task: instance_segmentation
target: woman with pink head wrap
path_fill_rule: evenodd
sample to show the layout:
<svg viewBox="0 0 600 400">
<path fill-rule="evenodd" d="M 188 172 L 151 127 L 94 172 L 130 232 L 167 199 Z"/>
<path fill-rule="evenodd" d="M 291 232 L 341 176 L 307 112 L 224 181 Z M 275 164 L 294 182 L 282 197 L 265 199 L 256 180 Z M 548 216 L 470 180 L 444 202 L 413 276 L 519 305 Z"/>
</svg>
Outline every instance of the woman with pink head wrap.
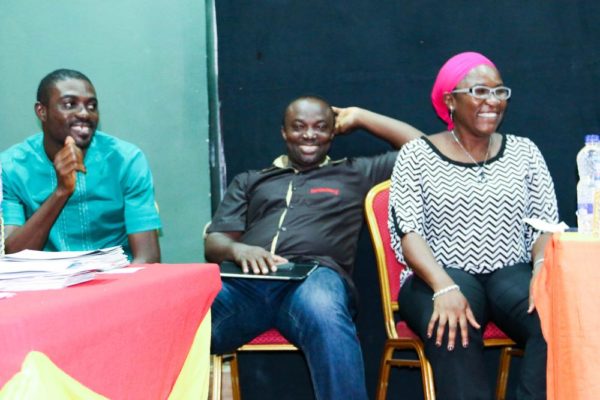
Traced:
<svg viewBox="0 0 600 400">
<path fill-rule="evenodd" d="M 488 322 L 493 322 L 525 349 L 517 392 L 517 399 L 546 399 L 546 346 L 529 287 L 532 278 L 542 265 L 544 249 L 549 235 L 523 223 L 525 218 L 537 218 L 550 222 L 558 222 L 557 202 L 551 177 L 539 149 L 527 138 L 497 132 L 507 107 L 512 90 L 505 86 L 496 66 L 485 56 L 473 51 L 454 55 L 441 68 L 434 83 L 431 98 L 434 110 L 446 125 L 447 130 L 410 141 L 400 149 L 393 172 L 389 203 L 389 224 L 393 248 L 398 259 L 409 267 L 401 274 L 400 315 L 423 340 L 426 354 L 433 367 L 437 399 L 492 399 L 494 392 L 485 373 L 486 369 L 483 359 L 483 331 Z M 416 135 L 414 128 L 401 122 L 361 109 L 336 109 L 341 130 L 359 126 L 382 134 L 396 131 Z"/>
<path fill-rule="evenodd" d="M 495 65 L 486 57 L 476 52 L 465 52 L 454 56 L 447 61 L 440 70 L 435 81 L 431 94 L 431 98 L 433 106 L 437 114 L 447 125 L 449 130 L 453 129 L 454 125 L 450 115 L 448 107 L 444 100 L 444 95 L 451 92 L 465 77 L 473 68 L 482 65 L 486 65 L 496 69 Z"/>
</svg>

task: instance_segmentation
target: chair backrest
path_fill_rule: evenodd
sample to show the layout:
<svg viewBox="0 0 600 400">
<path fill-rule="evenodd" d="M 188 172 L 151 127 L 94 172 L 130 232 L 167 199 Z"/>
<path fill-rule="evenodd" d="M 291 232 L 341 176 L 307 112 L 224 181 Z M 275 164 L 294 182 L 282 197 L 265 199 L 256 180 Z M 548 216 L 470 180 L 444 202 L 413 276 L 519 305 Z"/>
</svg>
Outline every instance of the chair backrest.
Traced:
<svg viewBox="0 0 600 400">
<path fill-rule="evenodd" d="M 398 310 L 398 304 L 397 299 L 400 287 L 400 275 L 405 266 L 397 261 L 393 250 L 391 247 L 391 241 L 388 226 L 388 210 L 390 181 L 388 180 L 373 187 L 368 193 L 365 200 L 365 210 L 366 218 L 375 253 L 379 277 L 384 317 L 387 332 L 389 338 L 396 338 L 397 334 L 394 317 L 394 312 Z"/>
</svg>

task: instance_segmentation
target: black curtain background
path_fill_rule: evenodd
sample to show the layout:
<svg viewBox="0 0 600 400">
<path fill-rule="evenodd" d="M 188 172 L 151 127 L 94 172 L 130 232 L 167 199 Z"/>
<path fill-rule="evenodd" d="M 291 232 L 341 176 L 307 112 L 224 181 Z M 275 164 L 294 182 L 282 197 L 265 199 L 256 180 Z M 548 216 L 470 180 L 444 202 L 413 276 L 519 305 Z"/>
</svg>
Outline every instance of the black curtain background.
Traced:
<svg viewBox="0 0 600 400">
<path fill-rule="evenodd" d="M 445 60 L 459 52 L 473 50 L 485 54 L 498 66 L 505 83 L 514 91 L 500 131 L 530 137 L 543 152 L 555 182 L 561 218 L 571 226 L 575 225 L 576 153 L 583 144 L 583 135 L 600 130 L 599 86 L 600 64 L 600 2 L 559 0 L 451 1 L 414 0 L 408 1 L 384 1 L 260 0 L 249 2 L 234 0 L 218 0 L 216 4 L 221 118 L 228 179 L 245 170 L 263 168 L 285 150 L 279 133 L 283 109 L 292 98 L 304 94 L 319 94 L 337 106 L 356 105 L 406 121 L 428 133 L 441 132 L 445 127 L 434 113 L 429 97 L 435 75 Z M 308 372 L 301 355 L 263 354 L 242 355 L 241 363 L 242 387 L 244 399 L 312 399 Z M 369 393 L 374 396 L 384 335 L 374 258 L 367 232 L 363 228 L 354 276 L 362 299 L 357 323 L 363 347 Z M 388 145 L 362 132 L 336 139 L 331 152 L 332 157 L 376 154 L 388 149 Z M 422 395 L 419 372 L 404 370 L 392 374 L 389 398 L 420 399 Z M 488 351 L 490 381 L 495 379 L 497 352 Z M 517 359 L 511 371 L 510 396 L 514 396 L 514 384 L 520 365 Z M 339 365 L 340 378 L 347 366 Z"/>
</svg>

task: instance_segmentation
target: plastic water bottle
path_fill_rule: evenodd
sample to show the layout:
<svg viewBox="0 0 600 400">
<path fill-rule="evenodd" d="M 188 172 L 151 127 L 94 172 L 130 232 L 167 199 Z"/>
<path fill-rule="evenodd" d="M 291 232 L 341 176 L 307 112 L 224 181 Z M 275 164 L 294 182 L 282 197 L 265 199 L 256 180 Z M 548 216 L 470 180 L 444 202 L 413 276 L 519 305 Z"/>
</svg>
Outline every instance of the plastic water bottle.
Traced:
<svg viewBox="0 0 600 400">
<path fill-rule="evenodd" d="M 594 229 L 594 196 L 596 189 L 596 183 L 600 185 L 600 181 L 596 182 L 595 180 L 597 168 L 600 173 L 600 139 L 599 135 L 585 135 L 585 146 L 577 153 L 577 165 L 579 177 L 579 181 L 577 185 L 577 216 L 578 232 L 585 234 L 591 234 Z M 595 212 L 600 215 L 600 209 Z"/>
</svg>

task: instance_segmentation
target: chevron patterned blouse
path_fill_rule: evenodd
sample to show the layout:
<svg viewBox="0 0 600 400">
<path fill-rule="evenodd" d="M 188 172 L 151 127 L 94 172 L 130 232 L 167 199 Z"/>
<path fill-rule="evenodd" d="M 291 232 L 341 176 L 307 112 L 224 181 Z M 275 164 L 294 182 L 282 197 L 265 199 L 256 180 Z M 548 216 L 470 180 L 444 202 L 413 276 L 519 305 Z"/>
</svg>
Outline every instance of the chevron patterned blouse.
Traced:
<svg viewBox="0 0 600 400">
<path fill-rule="evenodd" d="M 537 218 L 554 223 L 558 222 L 557 202 L 553 182 L 546 164 L 539 150 L 531 140 L 508 134 L 503 136 L 502 144 L 498 154 L 487 162 L 481 171 L 481 165 L 454 161 L 445 156 L 426 138 L 416 139 L 403 146 L 398 155 L 392 177 L 389 207 L 389 225 L 392 241 L 392 246 L 399 261 L 405 263 L 401 247 L 401 238 L 405 233 L 414 232 L 422 236 L 430 247 L 438 263 L 447 268 L 458 268 L 473 274 L 484 274 L 518 262 L 530 262 L 532 245 L 541 233 L 523 222 L 524 218 Z M 413 272 L 407 267 L 401 278 L 402 284 Z M 485 182 L 479 179 L 482 171 L 485 175 Z"/>
</svg>

